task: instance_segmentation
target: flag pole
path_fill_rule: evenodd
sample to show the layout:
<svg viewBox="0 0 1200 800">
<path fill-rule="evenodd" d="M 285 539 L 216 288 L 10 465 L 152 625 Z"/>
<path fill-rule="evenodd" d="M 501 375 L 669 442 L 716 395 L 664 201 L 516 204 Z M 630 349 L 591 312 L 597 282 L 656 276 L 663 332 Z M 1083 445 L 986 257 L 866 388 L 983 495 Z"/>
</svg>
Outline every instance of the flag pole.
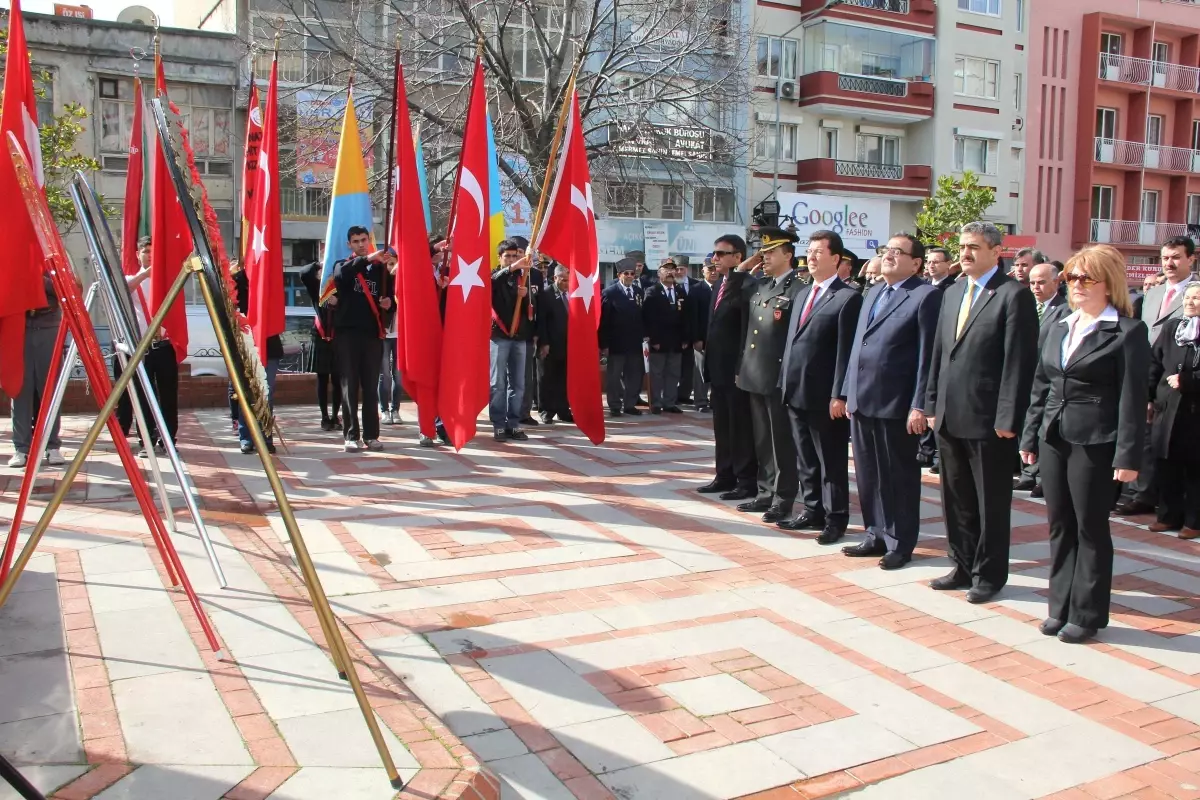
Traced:
<svg viewBox="0 0 1200 800">
<path fill-rule="evenodd" d="M 531 232 L 530 242 L 525 255 L 531 257 L 533 252 L 533 244 L 537 238 L 546 206 L 567 117 L 567 113 L 573 98 L 576 79 L 581 63 L 581 58 L 577 57 L 569 79 L 552 141 L 541 193 Z M 515 332 L 519 321 L 522 303 L 522 297 L 518 294 L 509 331 Z M 530 265 L 523 270 L 518 282 L 519 287 L 527 287 Z"/>
<path fill-rule="evenodd" d="M 393 100 L 393 108 L 391 116 L 390 133 L 387 167 L 387 193 L 385 199 L 384 232 L 384 247 L 390 246 L 390 233 L 393 200 L 395 189 L 393 182 L 395 170 L 395 144 L 397 132 L 398 116 L 398 105 L 396 101 L 396 88 L 399 82 L 400 68 L 400 53 L 401 37 L 398 32 L 395 37 Z"/>
<path fill-rule="evenodd" d="M 451 205 L 447 225 L 445 240 L 449 243 L 457 211 L 457 191 L 453 191 L 451 197 Z M 476 41 L 476 64 L 481 63 L 484 41 L 481 35 Z M 448 251 L 441 267 L 442 276 L 448 275 L 450 259 Z M 468 101 L 467 113 L 464 117 L 464 136 L 469 124 L 469 116 L 472 109 Z M 460 148 L 460 162 L 456 172 L 455 189 L 461 177 L 462 164 Z"/>
</svg>

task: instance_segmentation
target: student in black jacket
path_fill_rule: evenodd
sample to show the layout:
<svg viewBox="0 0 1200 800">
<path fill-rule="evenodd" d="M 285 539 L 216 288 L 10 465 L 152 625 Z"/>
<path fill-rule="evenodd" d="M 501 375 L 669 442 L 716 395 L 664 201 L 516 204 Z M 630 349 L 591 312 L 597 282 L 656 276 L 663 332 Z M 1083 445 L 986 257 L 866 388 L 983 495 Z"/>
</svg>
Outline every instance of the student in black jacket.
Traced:
<svg viewBox="0 0 1200 800">
<path fill-rule="evenodd" d="M 683 413 L 677 403 L 680 390 L 683 354 L 690 356 L 691 335 L 685 310 L 686 294 L 676 284 L 676 271 L 673 264 L 659 267 L 659 283 L 647 290 L 642 308 L 645 337 L 649 345 L 651 413 Z"/>
<path fill-rule="evenodd" d="M 352 255 L 335 263 L 333 272 L 334 296 L 326 303 L 334 307 L 334 344 L 342 386 L 345 451 L 354 453 L 360 449 L 380 450 L 378 385 L 382 362 L 383 339 L 385 334 L 382 313 L 391 307 L 391 299 L 382 295 L 385 275 L 391 255 L 383 250 L 370 253 L 370 234 L 364 227 L 354 226 L 348 230 L 348 245 Z M 358 416 L 360 400 L 362 405 L 361 429 Z"/>
</svg>

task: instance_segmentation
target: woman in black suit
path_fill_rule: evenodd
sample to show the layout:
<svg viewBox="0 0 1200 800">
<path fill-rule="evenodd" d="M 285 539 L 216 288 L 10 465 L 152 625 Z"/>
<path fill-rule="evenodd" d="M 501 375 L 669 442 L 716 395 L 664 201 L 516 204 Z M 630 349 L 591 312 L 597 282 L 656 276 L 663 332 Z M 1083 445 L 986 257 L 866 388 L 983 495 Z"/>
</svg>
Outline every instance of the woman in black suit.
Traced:
<svg viewBox="0 0 1200 800">
<path fill-rule="evenodd" d="M 1153 407 L 1152 445 L 1160 464 L 1158 474 L 1160 497 L 1156 522 L 1149 527 L 1154 532 L 1177 531 L 1180 539 L 1200 539 L 1200 396 L 1200 283 L 1192 282 L 1185 291 L 1183 306 L 1184 317 L 1168 320 L 1154 346 L 1149 385 Z"/>
<path fill-rule="evenodd" d="M 1127 482 L 1136 479 L 1145 435 L 1150 351 L 1145 323 L 1133 317 L 1122 255 L 1111 247 L 1102 245 L 1084 248 L 1067 262 L 1065 274 L 1072 313 L 1044 332 L 1021 449 L 1022 460 L 1027 464 L 1039 463 L 1049 519 L 1052 557 L 1048 618 L 1041 624 L 1041 632 L 1071 644 L 1085 641 L 1107 626 L 1113 566 L 1113 550 L 1108 515 L 1113 495 L 1113 480 Z"/>
</svg>

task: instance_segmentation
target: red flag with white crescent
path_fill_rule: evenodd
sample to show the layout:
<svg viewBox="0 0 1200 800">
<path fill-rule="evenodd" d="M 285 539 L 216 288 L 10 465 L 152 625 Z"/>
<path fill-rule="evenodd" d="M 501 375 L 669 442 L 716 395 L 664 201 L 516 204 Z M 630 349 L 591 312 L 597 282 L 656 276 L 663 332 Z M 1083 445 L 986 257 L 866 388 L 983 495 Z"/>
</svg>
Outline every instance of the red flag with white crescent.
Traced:
<svg viewBox="0 0 1200 800">
<path fill-rule="evenodd" d="M 283 333 L 285 326 L 284 290 L 279 185 L 278 91 L 277 80 L 278 62 L 276 57 L 272 67 L 262 122 L 262 132 L 257 169 L 252 173 L 256 183 L 253 199 L 254 207 L 248 217 L 250 242 L 246 250 L 246 270 L 250 288 L 248 319 L 259 356 L 265 367 L 267 356 L 266 339 Z"/>
</svg>

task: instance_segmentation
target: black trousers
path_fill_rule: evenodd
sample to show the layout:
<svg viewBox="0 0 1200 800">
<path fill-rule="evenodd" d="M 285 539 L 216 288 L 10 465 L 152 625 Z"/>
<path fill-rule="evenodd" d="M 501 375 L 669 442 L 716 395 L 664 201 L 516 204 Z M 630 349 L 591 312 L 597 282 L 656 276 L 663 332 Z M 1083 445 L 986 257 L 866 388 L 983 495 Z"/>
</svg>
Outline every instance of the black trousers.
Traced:
<svg viewBox="0 0 1200 800">
<path fill-rule="evenodd" d="M 1157 468 L 1159 462 L 1154 447 L 1151 436 L 1147 435 L 1145 445 L 1137 479 L 1133 482 L 1123 485 L 1121 495 L 1122 499 L 1144 503 L 1151 506 L 1157 505 L 1159 497 L 1159 476 Z"/>
<path fill-rule="evenodd" d="M 344 437 L 346 441 L 371 441 L 379 438 L 380 425 L 379 420 L 378 384 L 381 371 L 383 342 L 376 333 L 351 329 L 337 331 L 333 341 L 336 354 L 342 393 L 342 416 Z M 362 409 L 361 429 L 359 422 L 359 411 L 360 401 Z"/>
<path fill-rule="evenodd" d="M 1157 509 L 1157 520 L 1174 528 L 1186 527 L 1195 530 L 1200 529 L 1200 461 L 1187 458 L 1158 459 L 1158 475 L 1159 501 Z"/>
<path fill-rule="evenodd" d="M 829 526 L 843 531 L 847 528 L 849 519 L 848 449 L 850 438 L 850 422 L 847 418 L 831 419 L 827 408 L 816 410 L 801 410 L 788 407 L 791 432 L 797 456 L 799 495 L 807 511 L 825 518 Z"/>
<path fill-rule="evenodd" d="M 342 388 L 339 376 L 335 373 L 317 373 L 317 397 L 323 420 L 337 420 L 342 403 Z M 329 415 L 330 401 L 330 385 L 332 389 L 332 403 L 333 415 Z"/>
<path fill-rule="evenodd" d="M 1113 487 L 1113 465 L 1116 442 L 1096 445 L 1077 445 L 1064 442 L 1053 428 L 1040 444 L 1039 464 L 1049 521 L 1051 552 L 1049 617 L 1089 628 L 1107 627 L 1113 568 L 1113 548 L 1109 520 Z"/>
<path fill-rule="evenodd" d="M 693 399 L 695 361 L 694 356 L 690 348 L 682 352 L 679 388 L 678 393 L 678 402 L 683 403 L 690 403 Z"/>
<path fill-rule="evenodd" d="M 543 361 L 535 356 L 537 349 L 531 340 L 526 347 L 525 385 L 521 409 L 522 418 L 530 417 L 535 401 L 540 412 L 545 410 L 541 403 L 541 395 L 540 386 L 543 375 Z"/>
<path fill-rule="evenodd" d="M 569 415 L 570 411 L 567 396 L 567 359 L 550 357 L 540 360 L 542 375 L 538 388 L 539 394 L 539 412 L 544 415 Z M 527 384 L 526 391 L 527 396 L 532 392 L 532 387 Z"/>
<path fill-rule="evenodd" d="M 903 419 L 886 419 L 856 414 L 850 422 L 851 439 L 854 445 L 854 479 L 858 486 L 858 503 L 862 507 L 863 525 L 867 532 L 867 545 L 882 541 L 890 552 L 911 557 L 921 528 L 921 465 L 917 463 L 917 451 L 922 437 L 908 433 L 908 421 Z"/>
<path fill-rule="evenodd" d="M 758 464 L 753 442 L 753 429 L 750 416 L 750 402 L 748 394 L 734 386 L 713 386 L 711 392 L 715 446 L 716 482 L 752 489 L 756 487 Z"/>
<path fill-rule="evenodd" d="M 639 397 L 645 372 L 645 362 L 641 351 L 634 353 L 609 353 L 606 370 L 606 391 L 608 408 L 613 411 L 622 411 L 634 408 Z"/>
<path fill-rule="evenodd" d="M 179 373 L 175 350 L 169 341 L 162 341 L 150 346 L 143 363 L 172 441 L 177 442 L 178 422 L 178 393 Z M 139 440 L 143 446 L 160 442 L 162 438 L 139 381 L 135 375 L 132 382 L 136 389 L 140 405 L 148 427 L 148 432 L 139 431 Z M 117 409 L 118 421 L 125 435 L 132 429 L 133 411 L 127 395 L 123 395 Z M 114 358 L 113 374 L 116 379 L 122 375 L 118 360 Z"/>
<path fill-rule="evenodd" d="M 1016 438 L 961 439 L 947 434 L 942 430 L 937 436 L 940 457 L 943 510 L 951 557 L 960 576 L 970 578 L 976 587 L 989 591 L 1000 590 L 1007 582 L 1011 532 L 1012 466 L 1019 445 Z"/>
<path fill-rule="evenodd" d="M 134 418 L 132 404 L 128 392 L 121 393 L 115 413 L 123 434 L 127 437 L 132 429 Z M 122 371 L 118 357 L 114 354 L 112 361 L 112 373 L 114 384 L 120 378 Z M 140 391 L 137 386 L 136 376 L 134 380 L 135 390 Z"/>
<path fill-rule="evenodd" d="M 787 411 L 779 391 L 775 390 L 769 395 L 748 393 L 753 436 L 758 463 L 758 499 L 770 498 L 790 506 L 797 496 L 799 483 L 796 452 Z"/>
<path fill-rule="evenodd" d="M 926 459 L 931 463 L 938 464 L 938 455 L 935 431 L 931 428 L 919 437 L 919 445 L 918 452 L 920 456 Z"/>
</svg>

